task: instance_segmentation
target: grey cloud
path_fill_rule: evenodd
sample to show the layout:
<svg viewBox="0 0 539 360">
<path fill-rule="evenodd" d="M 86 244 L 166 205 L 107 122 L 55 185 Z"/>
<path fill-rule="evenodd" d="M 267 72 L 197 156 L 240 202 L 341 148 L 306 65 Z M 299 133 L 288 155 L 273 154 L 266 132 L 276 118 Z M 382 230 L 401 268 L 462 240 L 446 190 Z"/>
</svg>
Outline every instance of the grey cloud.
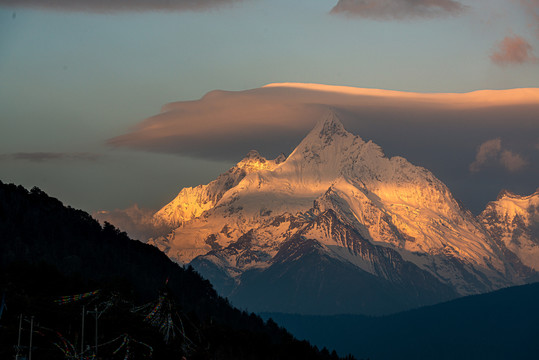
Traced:
<svg viewBox="0 0 539 360">
<path fill-rule="evenodd" d="M 533 54 L 532 46 L 523 38 L 517 35 L 505 37 L 496 47 L 496 48 L 490 56 L 491 61 L 496 64 L 501 66 L 517 64 L 532 63 L 536 63 L 538 60 Z"/>
<path fill-rule="evenodd" d="M 20 152 L 16 153 L 4 154 L 0 155 L 0 159 L 7 160 L 13 160 L 33 162 L 44 162 L 60 160 L 90 161 L 95 161 L 99 159 L 102 155 L 91 153 L 72 153 L 50 152 Z"/>
<path fill-rule="evenodd" d="M 397 20 L 413 18 L 431 18 L 457 15 L 465 11 L 466 7 L 458 1 L 452 0 L 339 0 L 331 11 L 334 14 L 342 14 L 350 16 L 375 19 L 378 20 Z"/>
<path fill-rule="evenodd" d="M 490 162 L 494 162 L 498 157 L 501 150 L 501 138 L 486 141 L 480 145 L 477 152 L 476 157 L 474 162 L 470 164 L 470 171 L 475 172 L 480 171 L 482 167 Z"/>
<path fill-rule="evenodd" d="M 527 163 L 522 157 L 522 156 L 509 150 L 504 150 L 500 156 L 500 163 L 509 171 L 513 172 L 518 171 L 525 167 Z"/>
<path fill-rule="evenodd" d="M 60 11 L 70 11 L 93 12 L 97 13 L 120 12 L 155 11 L 192 11 L 203 10 L 233 3 L 242 0 L 10 0 L 0 0 L 0 6 L 37 8 Z"/>
<path fill-rule="evenodd" d="M 478 149 L 475 160 L 470 164 L 469 168 L 471 172 L 478 172 L 489 166 L 499 165 L 506 170 L 510 172 L 515 172 L 523 169 L 528 163 L 523 159 L 521 155 L 510 150 L 502 148 L 502 143 L 500 138 L 497 138 L 486 141 L 479 146 Z"/>
</svg>

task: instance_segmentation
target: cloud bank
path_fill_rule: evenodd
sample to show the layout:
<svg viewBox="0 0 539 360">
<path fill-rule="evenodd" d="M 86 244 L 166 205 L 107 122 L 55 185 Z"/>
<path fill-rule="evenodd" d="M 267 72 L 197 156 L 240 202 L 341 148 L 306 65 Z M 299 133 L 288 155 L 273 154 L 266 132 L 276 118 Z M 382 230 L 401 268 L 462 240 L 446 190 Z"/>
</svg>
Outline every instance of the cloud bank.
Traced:
<svg viewBox="0 0 539 360">
<path fill-rule="evenodd" d="M 101 155 L 93 153 L 73 153 L 51 152 L 17 152 L 19 153 L 1 154 L 0 156 L 0 160 L 13 160 L 17 161 L 40 162 L 44 162 L 62 160 L 87 161 L 95 161 L 99 159 Z"/>
<path fill-rule="evenodd" d="M 334 14 L 342 14 L 350 16 L 380 20 L 398 20 L 414 18 L 432 18 L 457 15 L 464 11 L 467 8 L 459 2 L 454 0 L 339 0 L 331 11 Z"/>
<path fill-rule="evenodd" d="M 496 47 L 496 48 L 490 56 L 491 61 L 496 64 L 501 66 L 517 64 L 534 63 L 538 61 L 538 60 L 533 54 L 532 46 L 523 38 L 517 35 L 505 37 Z"/>
<path fill-rule="evenodd" d="M 0 6 L 38 8 L 59 11 L 74 11 L 104 13 L 113 12 L 131 12 L 154 11 L 198 11 L 233 3 L 242 0 L 0 0 Z"/>
<path fill-rule="evenodd" d="M 496 138 L 498 139 L 494 139 L 486 141 L 479 146 L 476 157 L 474 162 L 470 164 L 470 171 L 475 172 L 479 171 L 484 165 L 492 161 L 494 161 L 499 154 L 501 150 L 501 138 Z"/>
<path fill-rule="evenodd" d="M 500 156 L 500 164 L 504 167 L 509 171 L 513 172 L 518 171 L 525 167 L 527 163 L 520 155 L 508 150 L 504 150 Z"/>
</svg>

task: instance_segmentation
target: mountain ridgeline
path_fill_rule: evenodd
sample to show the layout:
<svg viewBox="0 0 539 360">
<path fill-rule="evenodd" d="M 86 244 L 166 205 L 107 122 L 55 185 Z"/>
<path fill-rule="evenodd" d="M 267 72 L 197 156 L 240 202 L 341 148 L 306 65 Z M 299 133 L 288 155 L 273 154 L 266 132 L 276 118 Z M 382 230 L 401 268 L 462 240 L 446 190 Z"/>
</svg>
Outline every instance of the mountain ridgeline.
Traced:
<svg viewBox="0 0 539 360">
<path fill-rule="evenodd" d="M 387 158 L 379 146 L 347 132 L 335 114 L 331 113 L 321 120 L 287 158 L 282 156 L 270 161 L 254 151 L 229 170 L 207 185 L 182 189 L 176 198 L 152 216 L 151 221 L 157 227 L 174 228 L 168 234 L 151 238 L 147 242 L 156 246 L 177 262 L 191 265 L 212 283 L 221 295 L 228 297 L 233 304 L 250 310 L 310 314 L 385 314 L 467 295 L 486 292 L 513 285 L 523 284 L 538 279 L 539 219 L 539 191 L 525 198 L 505 192 L 477 218 L 453 197 L 448 188 L 428 170 L 412 164 L 402 157 Z"/>
<path fill-rule="evenodd" d="M 0 309 L 0 358 L 12 358 L 14 354 L 20 313 L 25 315 L 22 327 L 27 342 L 30 314 L 33 319 L 35 356 L 43 359 L 78 358 L 83 355 L 75 353 L 81 341 L 80 322 L 81 306 L 100 294 L 99 302 L 87 303 L 90 309 L 104 307 L 100 322 L 98 342 L 101 355 L 111 359 L 130 358 L 129 353 L 139 359 L 166 359 L 186 357 L 190 359 L 295 359 L 299 358 L 338 359 L 337 355 L 324 349 L 320 351 L 304 341 L 298 341 L 272 321 L 265 322 L 258 316 L 233 308 L 191 267 L 184 268 L 173 262 L 155 247 L 132 240 L 110 224 L 102 226 L 85 212 L 67 207 L 37 188 L 28 191 L 22 187 L 0 182 L 0 294 L 2 298 Z M 93 354 L 90 337 L 87 355 Z M 93 321 L 91 315 L 87 315 L 89 327 Z M 116 339 L 116 346 L 110 345 L 110 339 Z M 63 306 L 53 299 L 62 299 Z M 78 346 L 71 346 L 70 341 Z"/>
</svg>

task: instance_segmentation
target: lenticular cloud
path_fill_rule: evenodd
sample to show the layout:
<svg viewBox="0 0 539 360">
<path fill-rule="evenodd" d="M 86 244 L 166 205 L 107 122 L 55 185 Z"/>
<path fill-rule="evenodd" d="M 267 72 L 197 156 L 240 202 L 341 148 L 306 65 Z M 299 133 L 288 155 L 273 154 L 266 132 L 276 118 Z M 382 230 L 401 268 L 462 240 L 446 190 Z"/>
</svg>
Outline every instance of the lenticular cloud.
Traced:
<svg viewBox="0 0 539 360">
<path fill-rule="evenodd" d="M 529 125 L 533 124 L 534 112 L 539 110 L 539 89 L 520 89 L 493 91 L 482 91 L 463 94 L 426 94 L 310 84 L 275 84 L 260 88 L 238 92 L 224 91 L 212 91 L 198 101 L 184 101 L 165 105 L 160 113 L 141 122 L 133 130 L 108 140 L 109 145 L 162 153 L 171 153 L 210 159 L 235 161 L 240 158 L 250 149 L 257 149 L 267 156 L 274 157 L 293 148 L 315 122 L 329 110 L 337 112 L 348 128 L 365 137 L 375 139 L 387 149 L 400 149 L 409 147 L 419 151 L 430 151 L 444 144 L 452 147 L 454 142 L 464 138 L 473 157 L 477 146 L 485 140 L 481 136 L 482 128 L 488 128 L 499 136 L 522 132 L 526 133 Z M 514 120 L 510 123 L 505 120 L 509 117 Z"/>
</svg>

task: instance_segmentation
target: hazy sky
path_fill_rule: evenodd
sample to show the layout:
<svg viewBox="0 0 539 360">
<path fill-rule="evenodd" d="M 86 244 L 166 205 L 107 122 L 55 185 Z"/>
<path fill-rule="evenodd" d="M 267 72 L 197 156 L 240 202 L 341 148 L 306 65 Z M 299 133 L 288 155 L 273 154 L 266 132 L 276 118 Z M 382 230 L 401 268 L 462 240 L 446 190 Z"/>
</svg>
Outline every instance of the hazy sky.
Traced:
<svg viewBox="0 0 539 360">
<path fill-rule="evenodd" d="M 134 203 L 155 209 L 171 199 L 182 187 L 206 183 L 233 164 L 233 158 L 180 152 L 166 154 L 111 145 L 109 140 L 127 133 L 146 118 L 157 115 L 164 104 L 176 101 L 196 100 L 215 89 L 234 91 L 253 89 L 275 82 L 303 82 L 420 92 L 465 92 L 482 89 L 501 89 L 539 86 L 539 0 L 293 0 L 194 1 L 190 0 L 151 1 L 91 0 L 0 0 L 0 180 L 39 187 L 68 204 L 89 211 L 127 207 Z M 499 184 L 509 188 L 523 182 L 524 172 L 509 169 L 502 164 L 518 164 L 517 154 L 528 168 L 537 168 L 534 158 L 486 128 L 484 137 L 478 136 L 462 162 L 468 164 L 483 159 L 499 162 L 499 171 L 489 174 L 499 179 L 490 191 L 495 196 Z M 525 139 L 539 138 L 539 130 L 528 117 Z M 463 170 L 475 174 L 491 170 L 477 165 Z M 388 139 L 376 138 L 380 132 L 371 132 L 368 137 L 384 146 Z M 243 142 L 245 153 L 258 144 Z M 539 183 L 532 171 L 526 183 Z M 391 153 L 396 156 L 399 149 L 392 146 Z M 463 199 L 465 203 L 476 204 L 475 200 Z M 422 163 L 421 157 L 410 160 Z M 531 188 L 519 185 L 516 190 Z"/>
</svg>

